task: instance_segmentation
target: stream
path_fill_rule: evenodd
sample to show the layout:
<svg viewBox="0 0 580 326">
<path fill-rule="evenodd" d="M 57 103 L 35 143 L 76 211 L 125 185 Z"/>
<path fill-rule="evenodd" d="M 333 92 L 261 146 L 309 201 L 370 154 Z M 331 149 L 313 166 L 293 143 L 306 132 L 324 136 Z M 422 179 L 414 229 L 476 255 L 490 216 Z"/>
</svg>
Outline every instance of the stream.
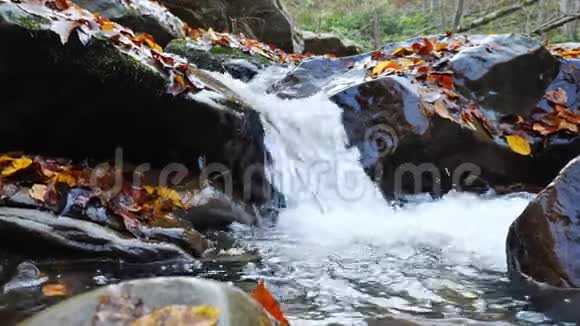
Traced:
<svg viewBox="0 0 580 326">
<path fill-rule="evenodd" d="M 323 95 L 297 100 L 282 100 L 273 95 L 266 95 L 266 88 L 283 72 L 270 70 L 261 74 L 248 85 L 224 75 L 212 74 L 241 95 L 250 105 L 263 114 L 266 131 L 266 144 L 272 156 L 271 180 L 278 190 L 286 195 L 286 206 L 274 221 L 265 220 L 260 228 L 234 225 L 229 234 L 245 252 L 258 252 L 259 261 L 187 264 L 179 262 L 145 265 L 132 265 L 109 261 L 86 261 L 73 264 L 35 259 L 38 277 L 65 284 L 74 293 L 123 280 L 159 275 L 190 275 L 230 282 L 249 292 L 257 279 L 264 279 L 274 294 L 280 299 L 283 309 L 293 325 L 390 325 L 379 321 L 387 315 L 428 325 L 551 325 L 550 321 L 526 302 L 510 293 L 505 260 L 505 239 L 509 227 L 533 197 L 530 193 L 499 196 L 493 194 L 477 195 L 453 192 L 439 199 L 423 196 L 408 197 L 405 205 L 394 205 L 386 201 L 361 166 L 358 149 L 346 147 L 346 134 L 342 125 L 340 109 Z M 42 296 L 38 289 L 14 281 L 0 297 L 0 320 L 11 323 L 62 299 Z"/>
</svg>

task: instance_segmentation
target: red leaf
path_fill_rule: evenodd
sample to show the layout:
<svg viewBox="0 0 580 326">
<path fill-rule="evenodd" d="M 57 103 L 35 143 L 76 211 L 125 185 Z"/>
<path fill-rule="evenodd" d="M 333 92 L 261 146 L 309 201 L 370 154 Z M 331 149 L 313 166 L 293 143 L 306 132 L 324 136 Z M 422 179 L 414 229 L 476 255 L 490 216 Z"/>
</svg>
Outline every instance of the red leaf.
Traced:
<svg viewBox="0 0 580 326">
<path fill-rule="evenodd" d="M 258 284 L 256 288 L 252 293 L 252 297 L 264 307 L 275 319 L 279 321 L 282 325 L 289 326 L 289 322 L 285 317 L 278 303 L 272 294 L 266 288 L 262 279 Z"/>
</svg>

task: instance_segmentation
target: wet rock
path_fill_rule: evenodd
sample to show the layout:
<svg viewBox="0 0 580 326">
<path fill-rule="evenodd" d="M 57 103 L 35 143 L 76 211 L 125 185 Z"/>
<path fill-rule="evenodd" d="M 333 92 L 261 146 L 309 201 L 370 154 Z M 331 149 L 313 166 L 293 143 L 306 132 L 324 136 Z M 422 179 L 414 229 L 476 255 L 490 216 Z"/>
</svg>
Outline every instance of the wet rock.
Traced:
<svg viewBox="0 0 580 326">
<path fill-rule="evenodd" d="M 254 56 L 245 53 L 238 49 L 221 47 L 205 47 L 197 45 L 193 42 L 184 40 L 174 40 L 165 49 L 167 52 L 176 54 L 186 58 L 192 63 L 198 66 L 198 68 L 210 71 L 215 71 L 223 73 L 229 73 L 233 77 L 245 81 L 250 81 L 261 70 L 272 64 L 272 62 L 258 55 Z"/>
<path fill-rule="evenodd" d="M 350 40 L 344 40 L 336 35 L 329 33 L 322 33 L 318 34 L 313 32 L 303 31 L 304 45 L 304 52 L 318 55 L 333 54 L 339 57 L 353 56 L 361 53 L 360 47 Z"/>
<path fill-rule="evenodd" d="M 258 222 L 257 214 L 252 207 L 227 196 L 214 188 L 208 187 L 197 194 L 193 199 L 191 203 L 193 206 L 179 215 L 180 218 L 192 224 L 196 230 L 204 231 L 209 230 L 221 230 L 235 223 L 247 225 L 256 225 Z"/>
<path fill-rule="evenodd" d="M 273 319 L 247 295 L 241 291 L 231 286 L 211 281 L 191 278 L 158 278 L 133 281 L 107 287 L 72 298 L 35 316 L 20 324 L 29 326 L 50 324 L 75 325 L 113 325 L 130 323 L 161 308 L 175 306 L 195 307 L 200 306 L 211 306 L 219 309 L 220 325 L 252 326 L 274 324 Z"/>
<path fill-rule="evenodd" d="M 579 227 L 580 215 L 580 156 L 570 163 L 550 185 L 534 199 L 518 219 L 511 226 L 507 240 L 507 246 L 508 266 L 512 279 L 517 282 L 530 278 L 537 282 L 543 283 L 562 288 L 580 288 L 580 269 L 578 257 L 580 253 Z"/>
<path fill-rule="evenodd" d="M 274 45 L 289 53 L 303 53 L 303 42 L 301 34 L 297 30 L 291 17 L 284 9 L 279 0 L 164 0 L 160 1 L 180 18 L 194 28 L 198 27 L 207 29 L 212 28 L 217 31 L 227 31 L 235 33 L 242 33 L 249 37 Z"/>
<path fill-rule="evenodd" d="M 3 293 L 6 294 L 13 291 L 18 290 L 25 288 L 34 288 L 39 286 L 47 281 L 49 279 L 44 275 L 42 275 L 38 268 L 34 264 L 30 262 L 23 262 L 16 267 L 15 273 L 11 280 L 4 284 L 3 289 Z"/>
<path fill-rule="evenodd" d="M 114 0 L 73 0 L 74 3 L 94 13 L 98 13 L 104 17 L 130 28 L 135 31 L 151 34 L 160 45 L 164 46 L 174 39 L 179 38 L 184 38 L 185 34 L 182 21 L 157 2 L 148 0 L 126 0 L 122 1 Z"/>
<path fill-rule="evenodd" d="M 93 223 L 36 210 L 15 208 L 0 207 L 0 231 L 4 239 L 9 238 L 12 249 L 17 249 L 21 245 L 26 246 L 31 241 L 41 249 L 46 246 L 66 249 L 77 254 L 92 255 L 98 255 L 121 258 L 132 262 L 148 262 L 157 260 L 178 259 L 192 260 L 195 254 L 192 250 L 186 251 L 173 244 L 157 241 L 139 240 Z"/>
<path fill-rule="evenodd" d="M 509 114 L 527 114 L 542 98 L 546 89 L 558 74 L 560 64 L 538 40 L 522 36 L 510 34 L 511 35 L 470 36 L 471 40 L 479 45 L 461 51 L 449 62 L 449 66 L 456 74 L 455 84 L 462 87 L 484 106 L 498 112 Z"/>
<path fill-rule="evenodd" d="M 455 52 L 447 50 L 435 55 L 442 57 L 432 62 L 430 69 L 451 76 L 458 94 L 448 97 L 449 92 L 431 83 L 416 78 L 417 74 L 410 71 L 372 79 L 369 70 L 376 54 L 384 60 L 397 60 L 394 52 L 401 50 L 413 52 L 411 45 L 421 46 L 423 39 L 416 39 L 387 45 L 377 52 L 344 58 L 317 58 L 307 59 L 283 79 L 272 87 L 271 91 L 284 98 L 300 98 L 323 92 L 344 111 L 343 122 L 351 145 L 358 147 L 362 155 L 362 162 L 370 176 L 376 179 L 388 197 L 402 193 L 430 192 L 436 195 L 454 188 L 479 191 L 491 188 L 499 189 L 530 190 L 542 189 L 553 179 L 565 164 L 580 152 L 580 138 L 576 135 L 553 135 L 549 137 L 529 137 L 534 156 L 523 156 L 511 151 L 501 133 L 504 127 L 501 117 L 507 116 L 506 112 L 525 112 L 524 117 L 531 116 L 548 88 L 555 89 L 564 81 L 574 95 L 579 81 L 568 78 L 566 72 L 554 80 L 559 64 L 539 43 L 520 36 L 481 37 L 471 36 L 467 42 L 460 36 L 440 40 L 438 44 L 451 44 L 459 39 L 464 40 Z M 509 73 L 510 83 L 525 84 L 514 80 L 526 75 L 531 84 L 526 84 L 527 96 L 524 90 L 499 82 L 492 91 L 486 80 L 495 80 Z M 490 47 L 495 53 L 476 65 L 473 61 Z M 488 98 L 476 92 L 487 87 L 486 94 L 496 94 Z M 519 105 L 513 103 L 514 98 L 522 101 Z M 478 117 L 468 117 L 476 110 Z M 504 108 L 514 104 L 511 111 Z M 529 74 L 539 74 L 532 79 Z M 442 100 L 438 107 L 431 107 Z M 511 40 L 515 44 L 509 49 Z"/>
<path fill-rule="evenodd" d="M 173 81 L 149 58 L 142 58 L 120 50 L 109 41 L 100 39 L 80 40 L 77 33 L 73 32 L 65 46 L 57 35 L 47 28 L 49 20 L 30 14 L 12 3 L 1 3 L 0 8 L 0 37 L 8 46 L 0 55 L 0 85 L 3 90 L 3 105 L 20 109 L 5 111 L 0 126 L 0 152 L 17 151 L 83 160 L 89 157 L 96 162 L 113 160 L 117 147 L 122 150 L 121 161 L 135 164 L 148 163 L 154 168 L 161 169 L 174 162 L 183 165 L 194 175 L 199 173 L 199 159 L 203 157 L 207 165 L 218 164 L 225 167 L 233 177 L 234 193 L 244 194 L 243 175 L 249 165 L 262 165 L 266 158 L 263 142 L 263 130 L 258 113 L 250 109 L 227 87 L 199 70 L 192 70 L 198 80 L 207 86 L 204 90 L 176 96 L 168 94 L 168 84 Z M 258 203 L 268 200 L 258 193 L 254 193 L 246 200 Z M 258 175 L 252 181 L 266 182 L 265 178 Z M 22 84 L 43 86 L 21 88 Z M 22 130 L 27 130 L 26 137 L 22 137 Z M 254 189 L 264 189 L 262 183 Z"/>
</svg>

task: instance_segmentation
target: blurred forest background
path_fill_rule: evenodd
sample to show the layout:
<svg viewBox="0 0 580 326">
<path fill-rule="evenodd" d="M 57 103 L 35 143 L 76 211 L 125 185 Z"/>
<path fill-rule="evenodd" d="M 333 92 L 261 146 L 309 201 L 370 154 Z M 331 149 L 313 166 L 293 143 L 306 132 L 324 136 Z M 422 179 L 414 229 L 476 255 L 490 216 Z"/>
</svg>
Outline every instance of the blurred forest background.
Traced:
<svg viewBox="0 0 580 326">
<path fill-rule="evenodd" d="M 291 13 L 301 29 L 319 33 L 330 32 L 354 41 L 367 50 L 378 48 L 386 43 L 405 39 L 418 35 L 425 35 L 443 33 L 450 31 L 476 33 L 520 33 L 538 36 L 552 43 L 578 41 L 580 36 L 580 0 L 281 0 Z"/>
</svg>

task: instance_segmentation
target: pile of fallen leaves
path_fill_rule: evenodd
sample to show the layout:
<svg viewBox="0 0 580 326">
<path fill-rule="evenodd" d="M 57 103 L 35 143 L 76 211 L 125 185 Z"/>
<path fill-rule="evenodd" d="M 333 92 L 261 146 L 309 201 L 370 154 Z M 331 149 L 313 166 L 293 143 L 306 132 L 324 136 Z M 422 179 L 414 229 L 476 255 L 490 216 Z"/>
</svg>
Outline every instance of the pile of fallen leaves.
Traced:
<svg viewBox="0 0 580 326">
<path fill-rule="evenodd" d="M 580 47 L 574 47 L 563 45 L 558 45 L 556 46 L 552 46 L 548 47 L 551 53 L 557 56 L 561 57 L 565 59 L 580 59 Z"/>
<path fill-rule="evenodd" d="M 271 61 L 278 63 L 298 63 L 310 55 L 294 54 L 289 54 L 278 48 L 249 38 L 242 34 L 219 33 L 210 28 L 209 30 L 199 28 L 195 29 L 190 28 L 186 23 L 184 29 L 190 40 L 199 46 L 206 48 L 217 46 L 234 49 L 238 49 L 250 55 L 259 55 Z"/>
<path fill-rule="evenodd" d="M 379 50 L 372 53 L 370 62 L 365 66 L 368 70 L 368 78 L 372 79 L 392 75 L 406 76 L 411 82 L 420 84 L 418 89 L 424 111 L 429 116 L 436 115 L 460 124 L 465 127 L 476 130 L 478 126 L 487 132 L 491 138 L 504 140 L 507 145 L 515 152 L 522 155 L 532 155 L 532 144 L 535 140 L 555 135 L 578 136 L 580 127 L 580 116 L 567 106 L 568 98 L 565 90 L 559 89 L 546 93 L 545 98 L 552 107 L 552 111 L 536 110 L 526 117 L 519 117 L 506 116 L 497 121 L 493 121 L 488 118 L 478 104 L 455 92 L 454 79 L 454 71 L 444 69 L 451 58 L 461 51 L 476 45 L 466 36 L 451 37 L 448 35 L 447 41 L 440 41 L 436 39 L 426 38 L 407 47 L 399 47 L 390 54 Z M 560 47 L 551 49 L 555 54 L 565 58 L 577 58 L 580 53 L 577 49 L 565 49 Z"/>
<path fill-rule="evenodd" d="M 93 14 L 75 5 L 69 0 L 29 0 L 25 1 L 17 0 L 0 0 L 0 2 L 11 2 L 27 13 L 45 18 L 50 22 L 45 28 L 49 29 L 59 35 L 63 44 L 67 43 L 72 33 L 76 32 L 80 41 L 86 46 L 96 40 L 104 40 L 122 52 L 155 69 L 169 78 L 168 93 L 175 95 L 190 91 L 198 91 L 208 87 L 193 74 L 193 67 L 183 58 L 163 52 L 162 47 L 156 43 L 151 35 L 144 33 L 138 34 L 97 14 Z"/>
<path fill-rule="evenodd" d="M 0 160 L 0 200 L 9 200 L 15 195 L 24 191 L 40 206 L 65 216 L 74 209 L 100 222 L 106 222 L 110 217 L 115 216 L 121 219 L 126 229 L 134 235 L 139 236 L 139 224 L 160 220 L 177 211 L 189 208 L 187 194 L 182 196 L 177 191 L 165 187 L 144 185 L 142 179 L 134 180 L 133 173 L 125 173 L 107 164 L 91 167 L 86 164 L 74 164 L 68 161 L 51 159 L 38 156 L 34 157 L 23 155 L 1 155 Z"/>
</svg>

